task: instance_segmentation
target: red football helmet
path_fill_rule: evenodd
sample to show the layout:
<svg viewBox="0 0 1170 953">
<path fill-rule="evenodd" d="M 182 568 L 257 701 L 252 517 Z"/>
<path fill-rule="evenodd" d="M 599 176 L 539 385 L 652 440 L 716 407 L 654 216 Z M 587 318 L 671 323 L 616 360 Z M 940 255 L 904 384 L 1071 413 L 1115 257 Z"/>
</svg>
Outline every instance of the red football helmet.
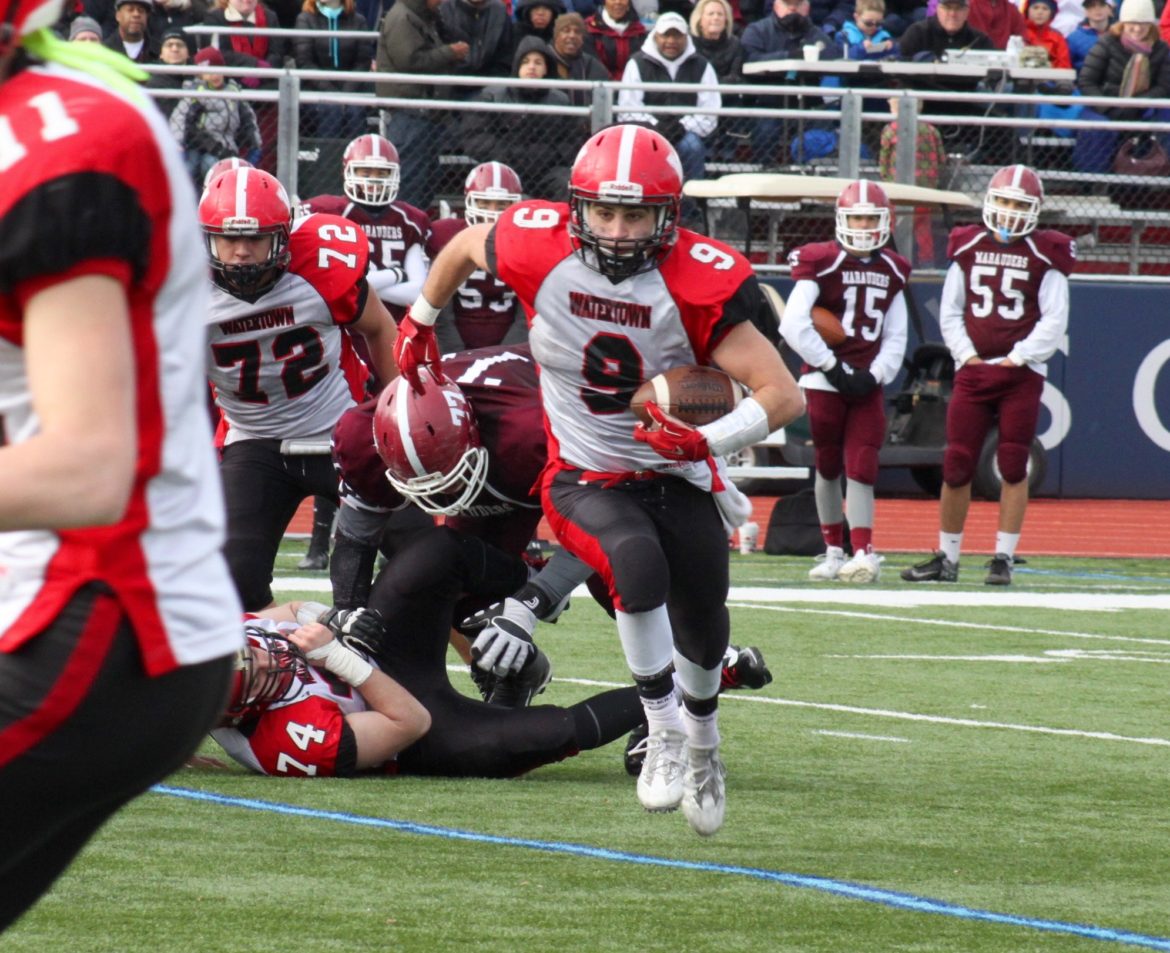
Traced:
<svg viewBox="0 0 1170 953">
<path fill-rule="evenodd" d="M 276 178 L 258 169 L 245 167 L 225 172 L 215 178 L 204 191 L 199 207 L 199 220 L 207 239 L 212 269 L 221 275 L 224 284 L 231 292 L 251 295 L 265 291 L 276 283 L 291 257 L 288 248 L 291 224 L 291 213 L 287 193 Z M 226 262 L 219 258 L 215 236 L 254 237 L 272 235 L 267 259 L 259 262 Z"/>
<path fill-rule="evenodd" d="M 450 515 L 462 512 L 481 491 L 487 478 L 489 455 L 480 444 L 478 430 L 470 404 L 460 388 L 452 381 L 439 383 L 426 367 L 419 368 L 423 392 L 416 392 L 404 377 L 397 378 L 384 388 L 376 405 L 373 424 L 375 445 L 387 469 L 386 476 L 396 490 L 428 513 Z"/>
<path fill-rule="evenodd" d="M 64 4 L 63 0 L 0 0 L 0 55 L 6 53 L 24 37 L 40 29 L 52 27 L 60 18 Z"/>
<path fill-rule="evenodd" d="M 400 168 L 398 151 L 390 141 L 377 134 L 365 134 L 351 141 L 343 153 L 343 179 L 345 195 L 353 201 L 364 205 L 381 206 L 390 204 L 396 198 L 399 188 Z"/>
<path fill-rule="evenodd" d="M 482 207 L 483 202 L 505 202 L 505 208 L 522 200 L 522 186 L 519 176 L 509 165 L 493 161 L 479 164 L 469 172 L 464 184 L 465 203 L 464 214 L 467 224 L 495 223 L 504 209 Z"/>
<path fill-rule="evenodd" d="M 213 179 L 224 172 L 242 168 L 254 168 L 253 164 L 244 158 L 238 157 L 229 157 L 218 161 L 208 170 L 202 183 L 205 190 Z"/>
<path fill-rule="evenodd" d="M 245 627 L 246 645 L 238 651 L 227 710 L 220 721 L 220 726 L 233 726 L 249 718 L 260 714 L 272 703 L 284 697 L 292 686 L 302 668 L 307 664 L 299 650 L 287 640 L 261 628 Z"/>
<path fill-rule="evenodd" d="M 676 152 L 665 138 L 653 130 L 638 125 L 617 125 L 597 133 L 586 142 L 577 155 L 570 177 L 569 198 L 571 216 L 569 230 L 583 261 L 592 268 L 608 276 L 623 278 L 656 267 L 673 245 L 680 208 L 683 170 Z M 590 226 L 588 212 L 593 204 L 651 207 L 654 214 L 654 228 L 649 236 L 616 240 L 599 236 Z"/>
<path fill-rule="evenodd" d="M 1019 164 L 1005 167 L 996 172 L 990 180 L 983 204 L 983 223 L 1004 241 L 1019 239 L 1031 233 L 1037 226 L 1044 193 L 1042 182 L 1035 172 L 1026 166 Z M 1005 206 L 1004 202 L 1025 203 L 1023 207 Z"/>
<path fill-rule="evenodd" d="M 878 184 L 865 180 L 857 180 L 849 184 L 841 191 L 836 204 L 836 238 L 845 250 L 853 254 L 867 255 L 885 246 L 890 239 L 891 219 L 890 202 L 884 190 Z M 851 226 L 850 219 L 855 216 L 877 217 L 877 226 L 858 228 Z"/>
</svg>

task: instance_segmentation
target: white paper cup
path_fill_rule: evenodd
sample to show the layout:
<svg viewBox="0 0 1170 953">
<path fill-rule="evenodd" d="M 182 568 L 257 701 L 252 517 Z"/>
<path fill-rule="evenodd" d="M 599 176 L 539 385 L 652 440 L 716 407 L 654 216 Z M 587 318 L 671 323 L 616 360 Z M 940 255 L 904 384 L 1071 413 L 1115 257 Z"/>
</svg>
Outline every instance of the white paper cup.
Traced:
<svg viewBox="0 0 1170 953">
<path fill-rule="evenodd" d="M 819 61 L 821 49 L 819 45 L 815 44 L 803 45 L 803 57 L 805 61 L 812 62 Z"/>
<path fill-rule="evenodd" d="M 739 527 L 738 531 L 739 541 L 739 549 L 741 554 L 749 554 L 754 552 L 758 541 L 759 527 L 757 523 L 753 522 L 748 522 Z"/>
</svg>

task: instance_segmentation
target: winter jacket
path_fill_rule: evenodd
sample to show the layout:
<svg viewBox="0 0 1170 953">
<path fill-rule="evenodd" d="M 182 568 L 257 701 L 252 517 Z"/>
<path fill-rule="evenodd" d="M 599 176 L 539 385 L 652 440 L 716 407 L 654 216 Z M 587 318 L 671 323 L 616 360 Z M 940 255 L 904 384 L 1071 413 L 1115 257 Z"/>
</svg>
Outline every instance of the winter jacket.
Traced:
<svg viewBox="0 0 1170 953">
<path fill-rule="evenodd" d="M 1103 34 L 1098 32 L 1085 21 L 1080 24 L 1067 38 L 1067 42 L 1072 68 L 1079 72 L 1089 51 L 1097 42 Z"/>
<path fill-rule="evenodd" d="M 1126 65 L 1133 54 L 1126 50 L 1118 36 L 1107 31 L 1090 50 L 1078 75 L 1078 87 L 1084 96 L 1118 96 Z M 1170 98 L 1170 46 L 1164 41 L 1157 39 L 1149 56 L 1151 88 L 1137 98 L 1160 99 Z M 1109 108 L 1097 108 L 1098 112 L 1117 120 L 1139 119 L 1143 113 L 1143 109 Z"/>
<path fill-rule="evenodd" d="M 515 40 L 517 44 L 523 37 L 531 35 L 538 37 L 551 47 L 553 40 L 555 18 L 566 12 L 565 4 L 560 0 L 520 0 L 515 9 Z M 553 10 L 553 16 L 548 25 L 542 31 L 537 31 L 533 26 L 530 19 L 530 11 L 537 6 L 543 6 Z"/>
<path fill-rule="evenodd" d="M 712 65 L 696 51 L 693 39 L 688 34 L 686 48 L 676 60 L 665 60 L 654 41 L 649 41 L 627 62 L 617 100 L 618 121 L 640 123 L 652 126 L 674 144 L 688 131 L 705 139 L 716 129 L 718 113 L 705 110 L 720 110 L 722 103 L 717 87 L 718 79 Z M 702 84 L 711 88 L 701 92 L 663 92 L 629 88 L 626 84 L 657 83 Z M 630 111 L 645 106 L 693 106 L 702 111 L 683 116 Z"/>
<path fill-rule="evenodd" d="M 557 71 L 551 75 L 566 79 L 599 82 L 605 82 L 610 80 L 609 72 L 597 58 L 583 51 L 572 61 L 565 60 L 553 49 L 553 55 L 558 65 Z M 573 105 L 592 105 L 592 91 L 581 89 L 566 90 Z M 567 70 L 567 75 L 561 72 L 562 67 Z"/>
<path fill-rule="evenodd" d="M 469 111 L 462 113 L 463 149 L 477 161 L 500 161 L 512 167 L 518 174 L 527 194 L 537 197 L 563 197 L 549 190 L 562 188 L 576 154 L 586 138 L 586 127 L 574 117 L 520 112 Z M 496 86 L 486 88 L 475 97 L 478 101 L 502 105 L 570 106 L 566 92 L 555 88 L 553 79 L 547 88 Z M 527 53 L 537 51 L 545 54 L 551 76 L 555 76 L 555 59 L 551 50 L 538 37 L 525 37 L 516 50 L 512 75 L 517 75 L 520 62 Z"/>
<path fill-rule="evenodd" d="M 450 42 L 464 41 L 470 45 L 470 51 L 466 59 L 456 64 L 452 72 L 458 75 L 501 77 L 508 76 L 514 47 L 512 22 L 502 0 L 486 0 L 476 6 L 464 0 L 442 0 L 439 10 L 442 35 Z"/>
<path fill-rule="evenodd" d="M 330 70 L 342 72 L 367 71 L 374 57 L 374 44 L 373 40 L 299 36 L 294 38 L 295 67 L 306 70 Z M 301 12 L 296 19 L 296 29 L 326 30 L 368 30 L 368 25 L 363 15 L 355 13 L 347 17 L 342 7 L 342 15 L 333 20 L 318 12 Z M 359 81 L 302 80 L 303 89 L 336 92 L 367 92 L 370 85 Z"/>
<path fill-rule="evenodd" d="M 382 19 L 376 54 L 376 67 L 378 72 L 393 73 L 414 73 L 429 76 L 453 73 L 457 60 L 447 41 L 440 34 L 440 23 L 437 12 L 428 9 L 427 0 L 397 0 Z M 377 96 L 417 99 L 448 98 L 449 88 L 427 84 L 383 81 L 375 84 Z"/>
<path fill-rule="evenodd" d="M 1011 0 L 970 0 L 970 13 L 967 25 L 976 31 L 986 34 L 991 40 L 993 49 L 1005 50 L 1011 36 L 1022 36 L 1028 21 Z"/>
<path fill-rule="evenodd" d="M 1026 45 L 1043 47 L 1048 51 L 1049 59 L 1050 68 L 1071 69 L 1071 60 L 1067 42 L 1063 36 L 1049 25 L 1038 27 L 1029 21 L 1024 31 L 1024 41 Z"/>
<path fill-rule="evenodd" d="M 600 6 L 594 14 L 586 18 L 585 23 L 587 32 L 585 49 L 596 57 L 608 71 L 611 79 L 620 80 L 628 60 L 640 48 L 647 38 L 647 29 L 638 18 L 632 7 L 628 13 L 624 32 L 619 32 L 604 21 Z"/>
<path fill-rule="evenodd" d="M 896 43 L 889 49 L 878 52 L 868 52 L 864 45 L 866 40 L 875 43 L 880 43 L 893 40 L 892 36 L 886 29 L 878 29 L 871 38 L 865 35 L 853 20 L 844 24 L 836 36 L 842 48 L 845 58 L 851 60 L 878 60 L 898 57 L 898 48 Z"/>
<path fill-rule="evenodd" d="M 909 26 L 900 40 L 900 52 L 902 60 L 921 60 L 927 58 L 940 61 L 944 53 L 962 49 L 989 50 L 995 49 L 989 37 L 966 24 L 956 33 L 951 34 L 944 30 L 934 15 Z"/>
<path fill-rule="evenodd" d="M 245 100 L 214 97 L 206 98 L 186 98 L 179 100 L 170 118 L 171 130 L 181 147 L 222 158 L 241 155 L 249 150 L 261 148 L 261 140 L 254 111 Z M 182 88 L 192 90 L 208 90 L 201 78 L 185 82 Z M 222 88 L 222 92 L 241 92 L 241 86 L 229 78 Z"/>
<path fill-rule="evenodd" d="M 258 67 L 285 68 L 285 57 L 291 53 L 288 39 L 278 34 L 257 35 L 253 38 L 246 35 L 222 33 L 199 37 L 200 45 L 215 45 L 223 54 L 226 65 L 253 68 Z M 227 19 L 225 8 L 211 10 L 205 21 L 205 25 L 235 28 L 250 26 L 245 22 Z M 256 7 L 257 27 L 263 10 L 264 27 L 279 27 L 279 21 L 276 13 L 269 5 L 261 3 Z M 258 81 L 250 77 L 240 80 L 245 87 L 273 89 L 278 85 L 275 79 Z"/>
<path fill-rule="evenodd" d="M 808 17 L 789 15 L 783 21 L 771 12 L 767 16 L 748 25 L 741 38 L 746 62 L 752 62 L 783 59 L 802 59 L 804 45 L 822 44 L 821 59 L 841 59 L 841 49 Z"/>
<path fill-rule="evenodd" d="M 744 81 L 743 73 L 744 51 L 739 39 L 733 35 L 720 37 L 714 40 L 708 40 L 702 37 L 691 35 L 696 51 L 712 65 L 720 84 L 740 83 Z"/>
</svg>

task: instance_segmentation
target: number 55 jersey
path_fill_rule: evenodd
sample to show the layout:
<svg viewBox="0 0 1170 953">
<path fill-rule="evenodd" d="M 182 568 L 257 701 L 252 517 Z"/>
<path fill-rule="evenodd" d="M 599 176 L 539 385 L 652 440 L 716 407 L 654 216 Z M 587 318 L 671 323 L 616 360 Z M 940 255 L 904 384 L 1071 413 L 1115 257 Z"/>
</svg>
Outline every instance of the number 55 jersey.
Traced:
<svg viewBox="0 0 1170 953">
<path fill-rule="evenodd" d="M 761 294 L 748 261 L 723 244 L 680 228 L 674 245 L 658 267 L 617 281 L 592 269 L 580 258 L 568 229 L 569 206 L 531 200 L 506 209 L 489 236 L 487 252 L 489 270 L 518 293 L 528 319 L 530 348 L 540 367 L 540 384 L 551 455 L 581 470 L 609 473 L 666 469 L 685 478 L 689 468 L 707 469 L 705 463 L 672 463 L 632 437 L 636 419 L 628 406 L 638 384 L 671 367 L 711 363 L 711 353 L 734 326 L 752 318 Z"/>
<path fill-rule="evenodd" d="M 325 441 L 342 413 L 355 402 L 367 373 L 340 327 L 359 319 L 369 292 L 365 277 L 368 261 L 368 240 L 354 223 L 335 215 L 315 214 L 294 221 L 289 243 L 291 263 L 273 287 L 259 296 L 237 297 L 215 285 L 208 314 L 209 376 L 229 427 L 226 442 L 249 438 L 322 437 Z"/>
</svg>

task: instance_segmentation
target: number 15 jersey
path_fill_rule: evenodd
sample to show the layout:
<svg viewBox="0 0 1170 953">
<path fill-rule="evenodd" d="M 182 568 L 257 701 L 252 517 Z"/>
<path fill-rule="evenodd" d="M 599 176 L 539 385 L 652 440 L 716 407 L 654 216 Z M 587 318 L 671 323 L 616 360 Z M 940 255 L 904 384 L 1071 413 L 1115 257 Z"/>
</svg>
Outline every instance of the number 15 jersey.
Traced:
<svg viewBox="0 0 1170 953">
<path fill-rule="evenodd" d="M 748 261 L 727 246 L 680 228 L 673 247 L 657 268 L 616 282 L 588 267 L 577 253 L 568 230 L 569 206 L 529 200 L 506 209 L 489 236 L 487 255 L 490 271 L 516 291 L 528 317 L 530 346 L 539 366 L 543 407 L 550 440 L 550 456 L 581 470 L 616 473 L 638 470 L 667 470 L 685 477 L 688 468 L 706 468 L 706 464 L 668 461 L 632 437 L 636 420 L 628 405 L 639 384 L 672 367 L 711 363 L 711 353 L 735 325 L 752 319 L 761 293 Z"/>
</svg>

